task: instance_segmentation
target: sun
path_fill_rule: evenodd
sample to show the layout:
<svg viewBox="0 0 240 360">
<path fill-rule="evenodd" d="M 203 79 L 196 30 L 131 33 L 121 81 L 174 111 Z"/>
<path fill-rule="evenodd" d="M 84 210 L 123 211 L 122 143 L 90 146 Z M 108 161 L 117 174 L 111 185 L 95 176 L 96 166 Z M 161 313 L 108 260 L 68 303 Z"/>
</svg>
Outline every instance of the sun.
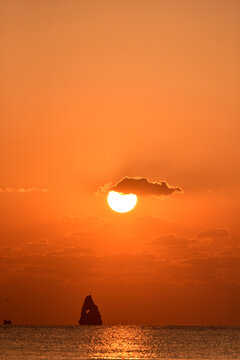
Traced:
<svg viewBox="0 0 240 360">
<path fill-rule="evenodd" d="M 119 213 L 125 213 L 130 211 L 136 206 L 137 200 L 137 196 L 134 194 L 125 194 L 113 191 L 110 191 L 107 198 L 108 203 L 111 209 Z"/>
</svg>

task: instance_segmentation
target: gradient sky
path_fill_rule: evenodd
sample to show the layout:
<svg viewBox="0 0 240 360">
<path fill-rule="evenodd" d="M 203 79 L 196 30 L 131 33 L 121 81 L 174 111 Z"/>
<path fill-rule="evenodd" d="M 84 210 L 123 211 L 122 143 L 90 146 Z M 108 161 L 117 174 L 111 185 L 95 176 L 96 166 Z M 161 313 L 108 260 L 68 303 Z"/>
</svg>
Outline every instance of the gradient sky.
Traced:
<svg viewBox="0 0 240 360">
<path fill-rule="evenodd" d="M 239 171 L 240 59 L 240 2 L 236 0 L 181 0 L 100 0 L 2 0 L 0 6 L 1 72 L 0 93 L 1 124 L 0 141 L 1 165 L 0 188 L 0 319 L 9 318 L 16 324 L 73 324 L 78 322 L 84 297 L 90 293 L 98 305 L 105 323 L 240 325 L 240 277 Z M 116 214 L 108 207 L 105 194 L 98 190 L 106 184 L 114 185 L 125 176 L 132 177 L 140 176 L 155 181 L 167 181 L 170 185 L 181 187 L 185 192 L 162 197 L 156 196 L 139 197 L 137 208 L 127 214 Z"/>
</svg>

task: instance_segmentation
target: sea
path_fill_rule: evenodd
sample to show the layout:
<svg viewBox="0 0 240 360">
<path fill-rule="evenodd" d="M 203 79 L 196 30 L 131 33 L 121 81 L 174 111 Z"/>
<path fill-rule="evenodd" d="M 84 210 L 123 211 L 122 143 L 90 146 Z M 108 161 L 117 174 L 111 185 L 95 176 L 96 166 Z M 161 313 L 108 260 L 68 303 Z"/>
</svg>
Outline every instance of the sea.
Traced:
<svg viewBox="0 0 240 360">
<path fill-rule="evenodd" d="M 203 359 L 236 359 L 240 360 L 240 327 L 193 327 L 171 326 L 167 327 L 151 326 L 31 326 L 19 326 L 12 325 L 8 326 L 0 326 L 0 359 L 5 360 L 57 360 L 102 359 Z"/>
</svg>

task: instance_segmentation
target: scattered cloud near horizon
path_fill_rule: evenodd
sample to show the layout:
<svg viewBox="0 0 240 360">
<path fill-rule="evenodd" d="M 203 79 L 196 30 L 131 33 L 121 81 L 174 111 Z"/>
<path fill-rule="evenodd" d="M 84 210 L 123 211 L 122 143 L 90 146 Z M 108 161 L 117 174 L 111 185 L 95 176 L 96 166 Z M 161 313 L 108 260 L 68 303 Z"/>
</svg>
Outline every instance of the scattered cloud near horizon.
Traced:
<svg viewBox="0 0 240 360">
<path fill-rule="evenodd" d="M 106 184 L 103 186 L 101 186 L 98 192 L 103 193 L 107 191 L 115 191 L 128 194 L 131 193 L 144 196 L 153 195 L 159 196 L 166 195 L 170 195 L 174 192 L 181 192 L 183 191 L 180 187 L 176 186 L 170 186 L 166 181 L 152 182 L 147 178 L 141 177 L 128 177 L 126 176 L 120 180 L 117 184 L 112 187 L 111 184 Z"/>
</svg>

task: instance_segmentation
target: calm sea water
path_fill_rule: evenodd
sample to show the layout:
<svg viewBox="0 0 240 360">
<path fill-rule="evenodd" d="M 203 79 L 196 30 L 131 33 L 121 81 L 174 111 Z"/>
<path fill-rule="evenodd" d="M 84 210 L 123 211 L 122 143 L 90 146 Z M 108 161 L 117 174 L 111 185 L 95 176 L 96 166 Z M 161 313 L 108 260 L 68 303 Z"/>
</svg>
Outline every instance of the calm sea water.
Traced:
<svg viewBox="0 0 240 360">
<path fill-rule="evenodd" d="M 55 326 L 0 326 L 0 359 L 9 360 L 21 359 L 28 360 L 99 359 L 240 359 L 240 327 L 160 327 L 138 326 Z"/>
</svg>

